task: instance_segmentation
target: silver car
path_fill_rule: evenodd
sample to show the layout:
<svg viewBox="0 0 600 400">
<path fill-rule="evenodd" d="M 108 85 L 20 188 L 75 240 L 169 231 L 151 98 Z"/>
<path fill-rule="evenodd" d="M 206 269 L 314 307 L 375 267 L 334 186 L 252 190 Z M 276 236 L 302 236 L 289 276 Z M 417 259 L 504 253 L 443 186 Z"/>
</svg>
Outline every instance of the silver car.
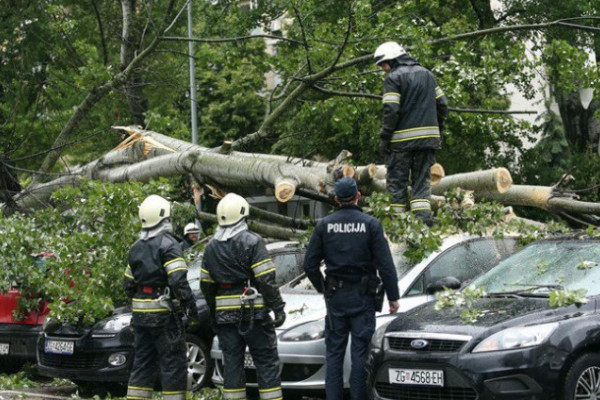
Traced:
<svg viewBox="0 0 600 400">
<path fill-rule="evenodd" d="M 323 296 L 316 292 L 306 277 L 301 276 L 280 289 L 286 305 L 287 320 L 285 324 L 278 329 L 278 351 L 282 366 L 281 376 L 283 388 L 287 397 L 308 395 L 312 393 L 322 393 L 325 387 L 325 344 L 324 335 L 326 308 Z M 441 289 L 441 282 L 447 282 L 449 277 L 455 278 L 462 284 L 487 271 L 501 259 L 515 251 L 519 240 L 513 237 L 498 238 L 463 235 L 456 235 L 445 239 L 441 248 L 416 265 L 411 265 L 402 255 L 406 247 L 392 245 L 392 253 L 399 279 L 400 305 L 399 312 L 404 312 L 435 298 L 434 292 Z M 217 337 L 214 338 L 210 356 L 215 359 L 215 368 L 212 380 L 217 386 L 223 383 L 223 368 L 222 355 Z M 256 372 L 250 355 L 247 351 L 245 360 L 246 378 L 248 387 L 256 387 Z M 384 301 L 384 312 L 377 315 L 377 328 L 392 321 L 397 315 L 386 314 L 387 301 Z M 347 388 L 350 369 L 349 343 L 344 366 L 344 381 Z"/>
</svg>

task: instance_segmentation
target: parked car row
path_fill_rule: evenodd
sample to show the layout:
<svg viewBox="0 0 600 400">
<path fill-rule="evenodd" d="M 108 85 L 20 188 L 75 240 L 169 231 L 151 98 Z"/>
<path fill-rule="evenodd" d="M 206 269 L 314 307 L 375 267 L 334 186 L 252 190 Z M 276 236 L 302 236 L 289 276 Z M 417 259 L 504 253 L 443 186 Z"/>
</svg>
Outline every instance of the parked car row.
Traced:
<svg viewBox="0 0 600 400">
<path fill-rule="evenodd" d="M 379 314 L 368 362 L 370 394 L 373 399 L 507 399 L 522 400 L 559 399 L 600 399 L 600 316 L 597 310 L 600 298 L 600 239 L 578 235 L 542 240 L 519 249 L 517 237 L 494 238 L 459 235 L 445 239 L 441 248 L 419 263 L 412 265 L 402 255 L 404 248 L 392 248 L 399 279 L 401 317 Z M 46 317 L 42 331 L 37 324 L 37 364 L 40 375 L 71 379 L 84 390 L 103 386 L 114 393 L 125 391 L 133 355 L 133 333 L 130 325 L 131 311 L 121 307 L 109 317 L 89 328 L 56 323 Z M 295 242 L 280 242 L 267 245 L 278 269 L 278 279 L 288 316 L 285 325 L 278 329 L 278 350 L 282 363 L 282 386 L 288 398 L 323 392 L 325 372 L 324 320 L 326 309 L 323 297 L 314 290 L 302 272 L 304 250 Z M 200 258 L 190 265 L 188 279 L 196 295 L 201 316 L 207 323 L 188 330 L 188 385 L 192 391 L 213 382 L 223 384 L 223 363 L 218 341 L 210 329 L 208 309 L 199 288 Z M 21 353 L 0 319 L 0 365 L 5 366 Z M 466 303 L 457 302 L 444 307 L 435 301 L 435 294 L 450 287 L 479 294 Z M 256 387 L 256 371 L 249 352 L 245 364 L 248 387 Z M 346 357 L 344 381 L 347 388 L 351 357 Z"/>
</svg>

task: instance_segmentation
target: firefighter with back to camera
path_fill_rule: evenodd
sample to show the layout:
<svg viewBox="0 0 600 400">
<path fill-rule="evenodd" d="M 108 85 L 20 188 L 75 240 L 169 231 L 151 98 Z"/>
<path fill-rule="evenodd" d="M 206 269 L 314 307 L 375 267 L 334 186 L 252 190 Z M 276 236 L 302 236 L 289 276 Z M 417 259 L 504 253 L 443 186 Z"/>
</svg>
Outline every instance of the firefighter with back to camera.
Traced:
<svg viewBox="0 0 600 400">
<path fill-rule="evenodd" d="M 381 311 L 381 303 L 376 305 L 378 295 L 381 302 L 384 288 L 389 300 L 389 313 L 397 313 L 399 293 L 397 277 L 388 243 L 379 220 L 363 213 L 357 204 L 361 196 L 354 179 L 347 177 L 337 181 L 334 188 L 336 203 L 340 204 L 339 210 L 321 219 L 314 229 L 305 257 L 304 266 L 307 276 L 318 291 L 325 294 L 327 313 L 325 332 L 326 354 L 326 400 L 343 400 L 343 366 L 349 333 L 351 337 L 351 346 L 350 399 L 355 400 L 363 400 L 367 398 L 365 368 L 368 346 L 375 329 L 375 310 Z M 321 261 L 325 262 L 325 280 L 320 269 Z"/>
<path fill-rule="evenodd" d="M 166 199 L 156 195 L 151 195 L 142 202 L 139 209 L 139 215 L 142 225 L 140 236 L 130 249 L 124 280 L 125 291 L 132 300 L 132 317 L 131 324 L 134 329 L 134 346 L 135 354 L 127 391 L 127 399 L 152 399 L 154 386 L 159 375 L 164 400 L 185 400 L 187 389 L 187 351 L 181 313 L 186 312 L 190 324 L 199 324 L 197 305 L 187 280 L 187 267 L 180 244 L 173 234 L 170 221 L 171 205 Z"/>
<path fill-rule="evenodd" d="M 255 364 L 260 400 L 282 400 L 279 357 L 277 352 L 275 328 L 281 326 L 285 320 L 284 303 L 275 282 L 275 267 L 267 251 L 263 238 L 248 230 L 246 218 L 249 214 L 249 205 L 243 197 L 230 192 L 218 203 L 216 211 L 218 226 L 213 238 L 205 249 L 201 272 L 201 288 L 209 307 L 223 353 L 224 373 L 223 399 L 246 399 L 244 360 L 246 345 Z M 270 315 L 271 309 L 274 313 L 274 321 Z"/>
</svg>

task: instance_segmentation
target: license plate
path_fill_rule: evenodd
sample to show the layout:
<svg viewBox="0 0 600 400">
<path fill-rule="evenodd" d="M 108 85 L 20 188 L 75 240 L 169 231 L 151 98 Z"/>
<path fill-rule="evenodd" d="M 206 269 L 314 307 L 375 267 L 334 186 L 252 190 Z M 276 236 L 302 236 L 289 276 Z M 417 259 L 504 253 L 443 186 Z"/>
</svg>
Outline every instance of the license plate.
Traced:
<svg viewBox="0 0 600 400">
<path fill-rule="evenodd" d="M 64 354 L 69 354 L 67 355 L 73 354 L 74 350 L 74 341 L 69 341 L 49 340 L 47 339 L 45 343 L 45 353 Z"/>
<path fill-rule="evenodd" d="M 8 343 L 0 343 L 0 355 L 8 355 L 9 353 L 10 344 Z"/>
<path fill-rule="evenodd" d="M 407 369 L 389 368 L 389 377 L 390 383 L 394 384 L 415 385 L 444 386 L 444 374 L 442 370 Z"/>
<path fill-rule="evenodd" d="M 245 353 L 244 358 L 244 368 L 256 369 L 254 368 L 256 368 L 253 361 L 252 357 L 250 353 Z"/>
</svg>

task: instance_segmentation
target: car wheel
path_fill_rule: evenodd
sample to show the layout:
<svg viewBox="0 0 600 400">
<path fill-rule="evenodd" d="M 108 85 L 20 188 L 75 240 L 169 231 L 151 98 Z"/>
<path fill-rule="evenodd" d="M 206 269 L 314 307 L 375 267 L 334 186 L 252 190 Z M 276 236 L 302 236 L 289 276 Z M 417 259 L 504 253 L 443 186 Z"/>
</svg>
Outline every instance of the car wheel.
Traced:
<svg viewBox="0 0 600 400">
<path fill-rule="evenodd" d="M 186 334 L 187 355 L 188 367 L 187 379 L 188 389 L 193 392 L 199 391 L 202 387 L 207 386 L 210 381 L 213 371 L 213 361 L 210 357 L 210 351 L 208 346 L 205 342 L 197 336 L 192 334 Z"/>
<path fill-rule="evenodd" d="M 569 369 L 565 378 L 564 392 L 562 398 L 565 400 L 578 400 L 595 399 L 600 398 L 600 354 L 594 353 L 587 353 L 576 360 Z"/>
</svg>

